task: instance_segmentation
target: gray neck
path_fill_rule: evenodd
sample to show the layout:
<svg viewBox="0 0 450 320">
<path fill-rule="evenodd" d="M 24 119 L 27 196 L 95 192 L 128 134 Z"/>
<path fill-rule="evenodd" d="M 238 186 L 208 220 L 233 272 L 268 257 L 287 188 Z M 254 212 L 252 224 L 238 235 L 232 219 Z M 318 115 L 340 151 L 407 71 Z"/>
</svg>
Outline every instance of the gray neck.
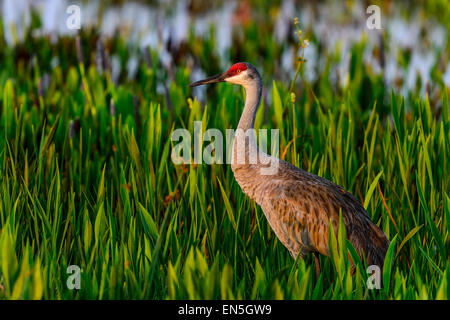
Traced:
<svg viewBox="0 0 450 320">
<path fill-rule="evenodd" d="M 262 92 L 262 81 L 256 69 L 250 76 L 251 79 L 243 84 L 246 92 L 246 99 L 244 109 L 239 122 L 234 138 L 231 167 L 238 183 L 244 192 L 259 203 L 257 199 L 257 190 L 261 183 L 262 176 L 273 175 L 278 172 L 278 159 L 267 154 L 259 149 L 256 140 L 254 132 L 254 124 L 257 110 L 260 103 Z"/>
<path fill-rule="evenodd" d="M 259 106 L 262 92 L 262 87 L 260 79 L 256 79 L 256 81 L 252 81 L 244 85 L 246 93 L 246 99 L 244 108 L 235 134 L 235 138 L 233 146 L 233 154 L 234 164 L 248 164 L 252 163 L 250 160 L 251 155 L 253 156 L 257 155 L 259 151 L 253 129 L 257 110 Z"/>
<path fill-rule="evenodd" d="M 249 83 L 244 86 L 246 93 L 246 99 L 244 109 L 242 114 L 238 125 L 238 129 L 243 129 L 244 131 L 249 129 L 253 129 L 257 110 L 259 106 L 261 98 L 262 92 L 262 84 L 260 79 L 254 79 L 256 80 Z"/>
</svg>

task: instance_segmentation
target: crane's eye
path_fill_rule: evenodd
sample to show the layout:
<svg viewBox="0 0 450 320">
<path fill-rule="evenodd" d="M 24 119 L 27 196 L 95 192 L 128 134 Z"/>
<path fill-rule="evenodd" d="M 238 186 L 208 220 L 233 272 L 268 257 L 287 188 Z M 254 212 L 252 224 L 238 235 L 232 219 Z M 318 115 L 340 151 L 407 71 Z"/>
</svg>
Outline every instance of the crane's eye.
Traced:
<svg viewBox="0 0 450 320">
<path fill-rule="evenodd" d="M 240 73 L 242 71 L 239 69 L 235 72 Z"/>
</svg>

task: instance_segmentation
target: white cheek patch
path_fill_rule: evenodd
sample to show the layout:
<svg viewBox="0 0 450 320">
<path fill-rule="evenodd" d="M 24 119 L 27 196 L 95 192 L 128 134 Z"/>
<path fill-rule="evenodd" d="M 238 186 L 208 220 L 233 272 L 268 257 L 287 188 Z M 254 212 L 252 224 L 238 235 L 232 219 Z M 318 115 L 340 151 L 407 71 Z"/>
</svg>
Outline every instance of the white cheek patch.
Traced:
<svg viewBox="0 0 450 320">
<path fill-rule="evenodd" d="M 236 75 L 229 78 L 225 79 L 226 82 L 243 85 L 244 84 L 246 83 L 247 75 L 247 70 L 245 70 Z"/>
</svg>

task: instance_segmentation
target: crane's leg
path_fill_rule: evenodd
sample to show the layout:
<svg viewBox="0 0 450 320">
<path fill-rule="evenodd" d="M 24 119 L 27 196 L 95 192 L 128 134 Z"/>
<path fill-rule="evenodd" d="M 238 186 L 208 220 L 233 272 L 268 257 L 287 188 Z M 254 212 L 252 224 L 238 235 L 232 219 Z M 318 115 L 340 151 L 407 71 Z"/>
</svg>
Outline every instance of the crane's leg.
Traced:
<svg viewBox="0 0 450 320">
<path fill-rule="evenodd" d="M 320 272 L 319 257 L 319 253 L 315 252 L 313 252 L 314 256 L 315 264 L 316 275 L 318 279 L 320 276 Z"/>
</svg>

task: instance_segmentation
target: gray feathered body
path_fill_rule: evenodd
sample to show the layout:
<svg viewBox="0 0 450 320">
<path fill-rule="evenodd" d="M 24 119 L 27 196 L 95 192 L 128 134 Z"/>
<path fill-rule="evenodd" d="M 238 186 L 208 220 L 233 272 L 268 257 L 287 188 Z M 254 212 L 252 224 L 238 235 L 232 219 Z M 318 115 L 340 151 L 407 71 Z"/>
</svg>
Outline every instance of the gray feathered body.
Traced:
<svg viewBox="0 0 450 320">
<path fill-rule="evenodd" d="M 329 256 L 329 224 L 330 218 L 337 236 L 340 210 L 346 229 L 347 237 L 359 254 L 364 253 L 369 265 L 377 265 L 382 267 L 389 242 L 383 231 L 372 222 L 361 203 L 351 194 L 339 186 L 328 180 L 302 170 L 280 159 L 278 173 L 271 176 L 260 176 L 260 165 L 232 165 L 233 171 L 238 183 L 246 194 L 260 205 L 271 227 L 281 242 L 290 252 L 295 259 L 300 252 L 301 257 L 311 252 L 317 252 Z"/>
</svg>

